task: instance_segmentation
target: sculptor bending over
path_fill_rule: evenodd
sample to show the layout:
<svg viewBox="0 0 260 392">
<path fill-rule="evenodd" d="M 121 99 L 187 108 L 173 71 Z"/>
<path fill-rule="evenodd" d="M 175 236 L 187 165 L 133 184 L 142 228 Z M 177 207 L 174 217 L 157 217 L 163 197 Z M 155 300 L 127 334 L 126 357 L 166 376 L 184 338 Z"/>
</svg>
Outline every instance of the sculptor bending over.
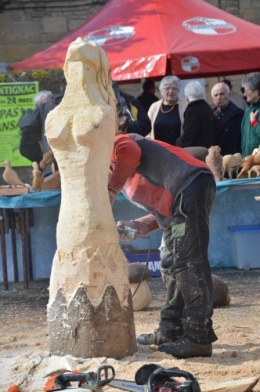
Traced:
<svg viewBox="0 0 260 392">
<path fill-rule="evenodd" d="M 111 168 L 112 172 L 108 186 L 111 204 L 118 193 L 122 190 L 131 202 L 140 204 L 150 213 L 145 216 L 128 222 L 120 221 L 116 225 L 121 228 L 134 228 L 141 236 L 163 227 L 163 245 L 161 251 L 161 266 L 162 274 L 167 290 L 167 300 L 161 312 L 159 327 L 155 333 L 141 334 L 137 340 L 139 344 L 155 344 L 159 346 L 158 350 L 171 354 L 176 357 L 183 358 L 212 355 L 212 344 L 217 338 L 212 327 L 212 317 L 213 313 L 211 272 L 208 257 L 209 227 L 209 215 L 215 195 L 215 182 L 211 172 L 205 163 L 194 158 L 183 149 L 157 140 L 151 140 L 136 134 L 118 134 L 115 139 Z"/>
</svg>

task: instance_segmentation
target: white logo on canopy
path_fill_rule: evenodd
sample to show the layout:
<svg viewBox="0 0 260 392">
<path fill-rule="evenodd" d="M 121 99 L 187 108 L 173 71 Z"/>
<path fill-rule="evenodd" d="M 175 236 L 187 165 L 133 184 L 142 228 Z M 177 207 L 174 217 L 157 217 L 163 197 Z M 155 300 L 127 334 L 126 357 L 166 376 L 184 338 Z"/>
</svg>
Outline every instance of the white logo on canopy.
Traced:
<svg viewBox="0 0 260 392">
<path fill-rule="evenodd" d="M 191 31 L 196 34 L 209 35 L 220 35 L 233 33 L 236 31 L 236 27 L 232 24 L 225 22 L 224 20 L 216 19 L 201 17 L 197 17 L 184 21 L 182 25 L 188 30 Z"/>
<path fill-rule="evenodd" d="M 112 26 L 102 29 L 96 30 L 85 36 L 84 39 L 86 41 L 95 41 L 98 45 L 102 46 L 106 46 L 121 43 L 132 37 L 135 33 L 135 31 L 134 27 L 130 26 Z"/>
<path fill-rule="evenodd" d="M 187 72 L 192 72 L 197 71 L 200 67 L 200 63 L 197 57 L 187 56 L 181 60 L 181 65 L 183 70 Z"/>
</svg>

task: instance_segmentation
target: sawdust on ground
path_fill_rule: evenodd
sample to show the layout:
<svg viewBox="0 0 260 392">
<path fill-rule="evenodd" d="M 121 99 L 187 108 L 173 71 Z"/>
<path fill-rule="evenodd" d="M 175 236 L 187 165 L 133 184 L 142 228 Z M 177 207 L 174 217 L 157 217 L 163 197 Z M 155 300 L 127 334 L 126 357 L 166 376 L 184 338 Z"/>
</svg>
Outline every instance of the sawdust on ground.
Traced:
<svg viewBox="0 0 260 392">
<path fill-rule="evenodd" d="M 50 356 L 48 352 L 48 331 L 46 315 L 46 307 L 48 300 L 48 280 L 30 282 L 30 290 L 24 290 L 22 283 L 11 283 L 8 291 L 0 290 L 0 321 L 1 325 L 0 334 L 0 391 L 5 392 L 11 384 L 20 384 L 20 392 L 42 392 L 49 375 L 56 371 L 70 371 L 76 369 L 80 371 L 96 371 L 98 367 L 103 364 L 111 365 L 115 368 L 116 378 L 134 380 L 134 376 L 137 369 L 144 364 L 151 363 L 156 363 L 165 368 L 178 367 L 193 374 L 198 380 L 203 392 L 214 390 L 219 386 L 230 381 L 238 384 L 248 377 L 260 378 L 260 332 L 259 328 L 260 312 L 260 270 L 241 271 L 234 269 L 212 270 L 228 284 L 231 297 L 231 304 L 226 307 L 215 309 L 213 319 L 214 327 L 219 339 L 213 346 L 213 356 L 209 358 L 195 358 L 178 360 L 172 356 L 156 351 L 156 347 L 139 346 L 135 355 L 119 360 L 108 358 L 76 359 L 70 356 L 62 357 Z M 165 299 L 165 288 L 160 278 L 152 278 L 149 282 L 152 295 L 152 302 L 148 310 L 134 313 L 136 329 L 136 334 L 151 332 L 157 327 L 160 309 Z M 252 391 L 260 392 L 260 380 Z"/>
</svg>

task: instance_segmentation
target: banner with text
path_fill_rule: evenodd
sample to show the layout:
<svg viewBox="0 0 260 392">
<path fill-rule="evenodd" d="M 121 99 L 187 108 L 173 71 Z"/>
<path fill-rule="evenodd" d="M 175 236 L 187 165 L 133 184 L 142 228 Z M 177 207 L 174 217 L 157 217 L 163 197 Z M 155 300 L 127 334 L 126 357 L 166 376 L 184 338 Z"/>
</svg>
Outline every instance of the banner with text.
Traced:
<svg viewBox="0 0 260 392">
<path fill-rule="evenodd" d="M 18 124 L 20 117 L 29 109 L 34 109 L 33 99 L 39 90 L 38 82 L 13 82 L 9 83 L 0 83 L 0 164 L 8 159 L 13 167 L 26 166 L 30 166 L 31 162 L 22 156 L 19 151 L 20 137 L 20 130 Z"/>
</svg>

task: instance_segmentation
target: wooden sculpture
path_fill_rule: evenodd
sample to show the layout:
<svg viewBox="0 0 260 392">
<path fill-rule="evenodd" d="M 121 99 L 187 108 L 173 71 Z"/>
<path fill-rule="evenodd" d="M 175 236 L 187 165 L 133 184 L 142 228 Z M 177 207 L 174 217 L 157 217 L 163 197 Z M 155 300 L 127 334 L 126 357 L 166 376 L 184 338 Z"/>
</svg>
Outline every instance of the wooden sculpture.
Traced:
<svg viewBox="0 0 260 392">
<path fill-rule="evenodd" d="M 41 171 L 37 162 L 33 162 L 32 165 L 33 169 L 32 174 L 33 179 L 32 180 L 32 186 L 33 190 L 38 191 L 39 191 L 42 189 L 42 185 L 44 180 L 44 173 Z"/>
<path fill-rule="evenodd" d="M 26 194 L 29 192 L 29 187 L 24 184 L 22 180 L 19 177 L 17 173 L 11 166 L 11 165 L 10 161 L 6 160 L 2 163 L 5 167 L 5 168 L 2 175 L 3 179 L 7 185 L 0 185 L 0 196 L 10 196 Z"/>
<path fill-rule="evenodd" d="M 233 154 L 224 155 L 222 161 L 222 175 L 223 179 L 226 173 L 228 174 L 228 177 L 231 181 L 234 177 L 235 174 L 235 179 L 238 175 L 239 169 L 239 165 L 242 159 L 242 155 L 239 153 L 235 153 L 235 154 L 231 155 Z"/>
<path fill-rule="evenodd" d="M 25 187 L 25 185 L 21 180 L 16 172 L 16 171 L 13 170 L 11 166 L 10 161 L 7 160 L 3 162 L 3 164 L 5 167 L 5 169 L 2 176 L 3 176 L 4 181 L 12 187 L 23 186 Z"/>
<path fill-rule="evenodd" d="M 213 302 L 213 306 L 214 308 L 222 306 L 226 306 L 230 304 L 231 299 L 228 286 L 224 280 L 218 276 L 213 274 L 212 275 L 212 282 Z"/>
<path fill-rule="evenodd" d="M 140 263 L 128 263 L 128 274 L 129 282 L 132 294 L 133 306 L 133 311 L 142 311 L 148 309 L 152 299 L 151 291 L 147 282 L 151 277 L 151 273 L 147 266 Z"/>
<path fill-rule="evenodd" d="M 206 164 L 208 165 L 212 172 L 216 182 L 221 181 L 222 181 L 223 177 L 222 176 L 222 156 L 220 153 L 221 150 L 219 146 L 215 145 L 217 146 L 211 146 L 208 150 L 208 154 L 206 157 Z"/>
<path fill-rule="evenodd" d="M 115 100 L 111 84 L 109 63 L 105 51 L 94 42 L 86 42 L 79 37 L 68 48 L 64 68 L 67 85 L 64 97 L 60 104 L 48 114 L 46 121 L 46 135 L 60 170 L 62 196 L 57 231 L 57 249 L 54 257 L 50 283 L 50 293 L 48 306 L 49 346 L 51 353 L 66 354 L 86 358 L 107 356 L 106 357 L 122 358 L 133 354 L 136 350 L 135 330 L 131 294 L 128 279 L 127 262 L 119 244 L 119 239 L 109 200 L 107 185 L 108 175 L 117 123 Z"/>
</svg>

